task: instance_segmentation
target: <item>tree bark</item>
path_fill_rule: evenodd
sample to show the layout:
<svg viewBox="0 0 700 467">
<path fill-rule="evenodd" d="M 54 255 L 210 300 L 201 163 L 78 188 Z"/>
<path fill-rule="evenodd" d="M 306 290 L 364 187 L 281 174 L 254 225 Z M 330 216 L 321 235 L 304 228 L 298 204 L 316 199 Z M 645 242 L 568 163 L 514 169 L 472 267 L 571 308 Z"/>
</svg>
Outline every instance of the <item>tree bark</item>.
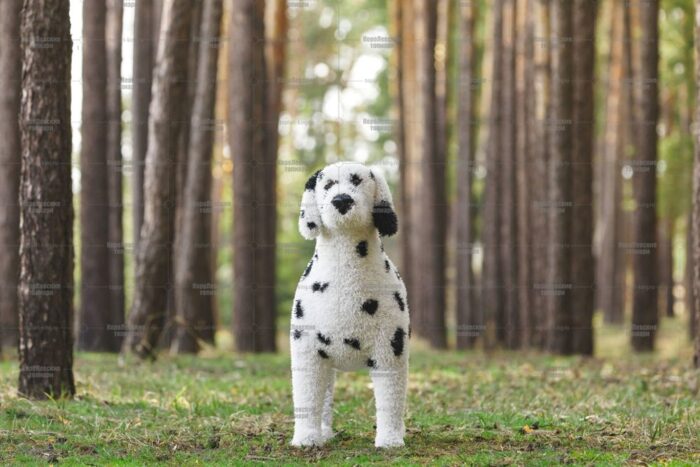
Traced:
<svg viewBox="0 0 700 467">
<path fill-rule="evenodd" d="M 693 133 L 694 143 L 693 191 L 692 215 L 691 219 L 692 231 L 693 284 L 694 307 L 690 309 L 694 316 L 694 355 L 693 360 L 695 368 L 700 368 L 700 134 L 697 130 Z M 695 82 L 700 84 L 700 0 L 695 0 L 696 11 L 694 32 L 695 42 Z M 696 121 L 700 121 L 700 93 L 696 93 L 695 116 Z"/>
<path fill-rule="evenodd" d="M 567 39 L 572 37 L 573 29 L 573 3 L 568 0 L 553 0 L 551 5 L 552 21 L 552 106 L 549 179 L 549 267 L 549 312 L 548 347 L 552 353 L 567 354 L 572 352 L 571 283 L 572 200 L 572 181 L 573 131 L 571 123 L 574 117 L 573 50 Z"/>
<path fill-rule="evenodd" d="M 0 255 L 0 346 L 16 347 L 18 340 L 18 309 L 17 286 L 19 275 L 19 245 L 20 241 L 19 222 L 19 187 L 21 156 L 19 123 L 18 118 L 20 109 L 21 79 L 20 18 L 22 0 L 7 0 L 0 2 L 0 142 L 0 181 L 0 247 L 3 251 Z"/>
<path fill-rule="evenodd" d="M 640 93 L 639 115 L 637 133 L 638 141 L 634 180 L 634 191 L 636 204 L 635 219 L 635 251 L 633 257 L 634 279 L 632 328 L 632 346 L 635 351 L 653 351 L 658 321 L 658 306 L 657 302 L 658 286 L 656 253 L 656 181 L 657 137 L 656 126 L 659 114 L 658 95 L 658 0 L 649 0 L 639 4 L 640 19 L 642 36 L 640 40 L 640 62 L 639 77 L 643 87 Z"/>
<path fill-rule="evenodd" d="M 216 290 L 211 263 L 211 217 L 212 155 L 214 135 L 218 128 L 214 118 L 214 108 L 216 97 L 219 42 L 223 7 L 222 0 L 206 0 L 203 7 L 202 28 L 199 40 L 199 60 L 195 93 L 190 124 L 189 150 L 182 210 L 181 239 L 175 273 L 175 298 L 177 329 L 171 348 L 172 353 L 195 353 L 199 351 L 202 342 L 214 343 L 215 323 L 213 309 L 213 294 Z"/>
<path fill-rule="evenodd" d="M 112 350 L 108 325 L 111 318 L 109 285 L 110 275 L 108 243 L 109 229 L 109 207 L 106 151 L 107 143 L 106 93 L 107 79 L 106 52 L 106 0 L 95 0 L 83 3 L 83 63 L 82 74 L 83 90 L 80 163 L 81 173 L 80 207 L 81 273 L 79 349 L 90 351 L 105 351 Z"/>
<path fill-rule="evenodd" d="M 532 344 L 542 348 L 546 345 L 547 314 L 548 297 L 546 287 L 548 279 L 548 266 L 547 262 L 549 241 L 548 212 L 546 208 L 548 204 L 549 183 L 548 178 L 550 130 L 549 132 L 551 79 L 550 72 L 550 0 L 536 0 L 534 7 L 534 33 L 537 39 L 534 45 L 534 113 L 535 117 L 533 149 L 533 175 L 532 198 L 530 213 L 532 220 L 533 278 L 533 328 Z"/>
<path fill-rule="evenodd" d="M 264 42 L 257 39 L 264 37 L 264 2 L 260 0 L 239 0 L 231 12 L 231 43 L 238 45 L 229 49 L 229 122 L 228 135 L 234 163 L 234 231 L 233 238 L 234 260 L 234 296 L 233 325 L 234 343 L 236 350 L 244 352 L 261 352 L 271 343 L 263 341 L 264 310 L 258 308 L 260 301 L 257 295 L 273 292 L 260 286 L 258 268 L 262 267 L 257 256 L 261 249 L 263 239 L 259 237 L 257 216 L 267 216 L 274 207 L 262 205 L 261 191 L 257 184 L 262 182 L 255 177 L 260 173 L 260 156 L 266 149 L 264 121 L 266 117 L 266 66 L 264 56 Z"/>
<path fill-rule="evenodd" d="M 436 77 L 434 50 L 437 30 L 437 4 L 431 0 L 414 0 L 415 20 L 416 85 L 417 90 L 414 100 L 417 110 L 418 142 L 418 164 L 415 176 L 416 186 L 415 197 L 411 201 L 417 205 L 412 221 L 415 229 L 413 239 L 421 246 L 413 248 L 413 271 L 420 271 L 421 278 L 414 278 L 415 303 L 412 309 L 417 309 L 419 318 L 415 329 L 417 334 L 427 339 L 434 348 L 446 348 L 445 307 L 445 276 L 446 210 L 444 186 L 445 155 L 438 151 L 436 136 L 437 132 Z"/>
<path fill-rule="evenodd" d="M 523 0 L 516 2 L 516 72 L 515 76 L 516 90 L 516 124 L 517 128 L 515 161 L 516 167 L 516 180 L 517 246 L 518 262 L 516 288 L 518 321 L 519 327 L 514 331 L 518 333 L 520 346 L 527 348 L 532 345 L 533 329 L 535 325 L 533 302 L 533 224 L 530 210 L 534 180 L 531 160 L 534 155 L 530 120 L 534 102 L 533 95 L 533 26 L 532 17 L 529 13 L 534 7 L 534 0 Z"/>
<path fill-rule="evenodd" d="M 20 341 L 19 348 L 20 367 L 18 392 L 28 398 L 73 397 L 75 388 L 72 370 L 73 356 L 72 321 L 73 271 L 73 222 L 71 166 L 70 71 L 72 43 L 70 32 L 69 1 L 24 0 L 21 17 L 22 65 L 22 91 L 20 117 L 22 160 L 20 186 L 20 224 L 21 234 L 20 255 L 19 310 Z"/>
<path fill-rule="evenodd" d="M 502 64 L 503 44 L 502 40 L 503 22 L 503 7 L 502 0 L 495 0 L 493 7 L 493 52 L 491 98 L 489 117 L 488 144 L 486 164 L 486 177 L 484 199 L 483 221 L 484 225 L 482 240 L 484 247 L 484 257 L 482 287 L 482 306 L 488 323 L 493 327 L 497 327 L 504 310 L 504 299 L 503 294 L 500 256 L 501 238 L 500 220 L 501 196 L 500 177 L 501 137 L 503 113 L 501 102 L 503 69 Z M 492 339 L 496 335 L 491 332 L 486 339 Z M 487 346 L 491 344 L 487 340 Z"/>
<path fill-rule="evenodd" d="M 133 306 L 129 318 L 129 333 L 124 343 L 124 350 L 133 352 L 141 357 L 155 357 L 156 346 L 162 331 L 166 312 L 169 272 L 171 260 L 174 225 L 175 183 L 176 163 L 172 156 L 176 153 L 177 135 L 181 128 L 187 92 L 187 69 L 193 5 L 193 0 L 165 0 L 163 8 L 160 46 L 153 86 L 153 98 L 149 114 L 149 145 L 146 159 L 144 220 L 136 261 L 136 275 Z"/>
<path fill-rule="evenodd" d="M 516 16 L 515 11 L 515 0 L 502 0 L 503 10 L 503 48 L 501 56 L 503 73 L 502 77 L 501 106 L 503 115 L 501 131 L 498 136 L 501 141 L 501 166 L 499 171 L 501 196 L 500 215 L 501 243 L 499 254 L 502 272 L 502 292 L 504 296 L 504 309 L 498 320 L 497 337 L 499 342 L 511 349 L 519 347 L 519 322 L 517 296 L 518 259 L 517 252 L 517 244 L 516 175 L 515 159 L 516 155 L 516 136 L 517 132 L 516 119 L 515 47 Z"/>
<path fill-rule="evenodd" d="M 673 289 L 674 285 L 673 272 L 673 239 L 674 223 L 672 218 L 668 218 L 659 223 L 658 238 L 658 255 L 657 259 L 659 266 L 659 310 L 663 310 L 663 315 L 670 318 L 674 318 L 674 304 Z"/>
<path fill-rule="evenodd" d="M 621 255 L 619 245 L 622 238 L 621 201 L 622 189 L 621 168 L 624 146 L 624 107 L 622 85 L 624 81 L 625 71 L 623 52 L 623 27 L 622 3 L 614 3 L 611 12 L 610 52 L 607 81 L 603 152 L 601 164 L 601 216 L 599 257 L 597 261 L 596 288 L 598 307 L 602 310 L 605 322 L 611 324 L 621 324 L 623 320 L 624 306 L 624 261 Z"/>
<path fill-rule="evenodd" d="M 109 0 L 107 10 L 106 38 L 107 56 L 107 151 L 109 218 L 109 231 L 108 235 L 110 279 L 110 318 L 108 328 L 110 332 L 110 350 L 117 352 L 121 348 L 123 327 L 125 319 L 124 273 L 123 196 L 122 176 L 123 160 L 121 151 L 122 135 L 122 125 L 121 116 L 122 110 L 121 77 L 123 20 L 123 0 Z"/>
<path fill-rule="evenodd" d="M 155 10 L 155 1 L 136 1 L 135 6 L 134 33 L 133 65 L 132 123 L 131 127 L 132 137 L 132 155 L 133 239 L 134 252 L 137 251 L 143 222 L 144 210 L 144 184 L 145 162 L 148 145 L 148 127 L 149 111 L 154 64 L 157 51 L 156 32 L 156 24 L 159 12 Z"/>
<path fill-rule="evenodd" d="M 573 282 L 571 293 L 572 348 L 573 354 L 592 355 L 594 350 L 593 315 L 595 308 L 595 265 L 593 253 L 593 171 L 595 128 L 594 94 L 595 78 L 595 39 L 597 8 L 597 2 L 590 0 L 574 0 L 574 7 L 574 119 L 573 123 L 576 136 L 574 140 L 572 172 L 573 176 L 573 200 L 572 215 L 575 220 L 572 224 L 572 233 L 571 278 Z"/>
<path fill-rule="evenodd" d="M 459 4 L 460 22 L 459 89 L 458 118 L 457 127 L 459 143 L 457 166 L 456 236 L 456 253 L 457 287 L 456 295 L 457 309 L 457 334 L 456 345 L 458 349 L 472 348 L 481 331 L 481 315 L 473 305 L 474 274 L 472 268 L 472 262 L 474 251 L 474 240 L 472 235 L 473 209 L 472 185 L 474 165 L 473 140 L 474 135 L 472 118 L 474 97 L 472 87 L 474 63 L 474 5 L 469 3 Z"/>
</svg>

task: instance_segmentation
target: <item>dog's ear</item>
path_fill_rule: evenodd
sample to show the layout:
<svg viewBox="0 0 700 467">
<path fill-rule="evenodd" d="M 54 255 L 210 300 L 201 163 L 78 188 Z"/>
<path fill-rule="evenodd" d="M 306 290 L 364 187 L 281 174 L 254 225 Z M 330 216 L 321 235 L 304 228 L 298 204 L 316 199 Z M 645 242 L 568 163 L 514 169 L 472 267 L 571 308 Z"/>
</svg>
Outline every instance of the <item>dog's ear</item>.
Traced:
<svg viewBox="0 0 700 467">
<path fill-rule="evenodd" d="M 398 229 L 398 222 L 391 195 L 388 184 L 382 174 L 375 170 L 370 172 L 370 177 L 374 179 L 376 188 L 372 215 L 374 224 L 381 236 L 390 236 L 395 234 Z"/>
<path fill-rule="evenodd" d="M 301 206 L 299 220 L 299 230 L 302 236 L 309 240 L 313 240 L 320 234 L 321 226 L 321 219 L 315 196 L 316 183 L 319 177 L 320 170 L 312 175 L 306 182 L 305 189 L 301 201 Z"/>
</svg>

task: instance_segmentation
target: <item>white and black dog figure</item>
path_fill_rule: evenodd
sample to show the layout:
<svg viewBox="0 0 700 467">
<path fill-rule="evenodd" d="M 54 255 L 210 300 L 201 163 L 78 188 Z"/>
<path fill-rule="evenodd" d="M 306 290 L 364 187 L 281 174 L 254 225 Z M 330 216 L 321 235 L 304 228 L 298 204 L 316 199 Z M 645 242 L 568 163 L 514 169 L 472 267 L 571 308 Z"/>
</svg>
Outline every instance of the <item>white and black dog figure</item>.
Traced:
<svg viewBox="0 0 700 467">
<path fill-rule="evenodd" d="M 335 370 L 350 371 L 368 368 L 373 383 L 376 406 L 376 447 L 404 446 L 404 416 L 408 371 L 409 312 L 404 284 L 397 270 L 384 252 L 380 237 L 394 235 L 397 230 L 397 220 L 388 186 L 382 174 L 361 164 L 342 162 L 330 165 L 314 174 L 307 182 L 302 198 L 299 227 L 301 233 L 307 240 L 317 239 L 315 252 L 301 278 L 295 294 L 292 312 L 290 335 L 295 426 L 292 445 L 299 446 L 321 445 L 332 436 L 332 408 Z"/>
</svg>

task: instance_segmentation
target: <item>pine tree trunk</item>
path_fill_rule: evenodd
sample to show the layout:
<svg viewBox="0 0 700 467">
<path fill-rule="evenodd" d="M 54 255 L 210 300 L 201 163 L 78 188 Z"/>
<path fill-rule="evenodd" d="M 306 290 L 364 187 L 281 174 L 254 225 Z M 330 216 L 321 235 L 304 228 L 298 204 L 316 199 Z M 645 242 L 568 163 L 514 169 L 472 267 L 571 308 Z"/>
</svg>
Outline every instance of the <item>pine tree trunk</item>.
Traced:
<svg viewBox="0 0 700 467">
<path fill-rule="evenodd" d="M 530 347 L 532 343 L 534 321 L 533 296 L 533 224 L 530 212 L 532 200 L 533 173 L 531 160 L 534 154 L 530 120 L 534 101 L 531 97 L 533 96 L 533 29 L 532 16 L 527 13 L 534 8 L 534 0 L 523 0 L 516 3 L 516 20 L 517 24 L 516 47 L 516 123 L 517 127 L 516 144 L 516 191 L 518 272 L 516 289 L 518 306 L 519 326 L 517 330 L 521 347 Z"/>
<path fill-rule="evenodd" d="M 259 294 L 272 292 L 260 288 L 258 268 L 262 267 L 258 255 L 261 251 L 261 241 L 257 216 L 269 215 L 269 210 L 275 206 L 262 206 L 258 184 L 263 182 L 256 177 L 260 174 L 260 154 L 264 154 L 267 137 L 263 123 L 266 116 L 266 102 L 264 42 L 257 39 L 264 37 L 264 2 L 260 0 L 239 0 L 231 12 L 231 44 L 238 45 L 229 49 L 229 117 L 228 136 L 233 155 L 234 212 L 233 241 L 234 260 L 233 309 L 233 325 L 234 343 L 236 350 L 244 352 L 262 351 L 268 343 L 263 342 L 262 315 L 266 311 L 258 309 Z"/>
<path fill-rule="evenodd" d="M 548 297 L 545 285 L 548 280 L 548 243 L 549 228 L 547 207 L 548 203 L 549 183 L 548 178 L 550 130 L 549 130 L 551 81 L 550 76 L 550 0 L 536 0 L 534 7 L 534 32 L 536 39 L 534 46 L 534 112 L 535 117 L 533 149 L 534 154 L 532 167 L 533 175 L 532 198 L 530 214 L 532 218 L 533 280 L 533 346 L 544 347 L 546 343 L 547 315 L 547 307 Z"/>
<path fill-rule="evenodd" d="M 79 349 L 90 351 L 112 351 L 110 332 L 107 328 L 111 318 L 109 285 L 110 275 L 108 243 L 109 239 L 109 200 L 106 152 L 107 142 L 107 70 L 105 41 L 106 35 L 106 0 L 95 0 L 83 3 L 83 34 L 82 49 L 83 73 L 82 77 L 83 89 L 80 162 L 81 174 L 80 205 L 80 244 L 81 248 L 80 263 L 81 267 Z"/>
<path fill-rule="evenodd" d="M 621 199 L 622 190 L 621 167 L 624 127 L 624 108 L 622 86 L 624 76 L 622 3 L 614 3 L 611 11 L 610 53 L 607 82 L 603 153 L 601 162 L 601 222 L 600 247 L 596 274 L 598 307 L 602 310 L 605 322 L 620 324 L 623 320 L 623 306 L 624 286 L 622 274 L 624 267 L 619 247 L 622 226 Z"/>
<path fill-rule="evenodd" d="M 690 311 L 694 313 L 694 337 L 695 349 L 693 361 L 695 368 L 700 368 L 700 221 L 700 132 L 694 132 L 694 154 L 693 187 L 692 232 L 693 281 L 694 308 Z M 695 82 L 700 84 L 700 15 L 696 14 L 695 19 L 695 29 L 694 33 L 695 41 Z M 696 93 L 695 114 L 696 120 L 700 119 L 700 93 Z M 696 12 L 700 12 L 700 0 L 695 0 Z"/>
<path fill-rule="evenodd" d="M 551 133 L 550 147 L 549 188 L 549 271 L 548 290 L 550 294 L 549 301 L 549 312 L 548 347 L 551 352 L 561 354 L 572 353 L 571 282 L 572 198 L 572 181 L 573 131 L 571 123 L 574 116 L 574 89 L 573 84 L 574 74 L 573 51 L 570 43 L 565 39 L 573 36 L 573 3 L 568 0 L 553 0 L 551 5 L 552 21 L 552 69 L 552 100 L 550 129 Z"/>
<path fill-rule="evenodd" d="M 502 131 L 500 135 L 502 142 L 502 162 L 499 172 L 501 179 L 500 185 L 502 200 L 501 207 L 501 240 L 500 257 L 502 272 L 502 291 L 505 303 L 504 311 L 498 324 L 498 340 L 507 347 L 513 349 L 519 347 L 519 318 L 517 296 L 518 267 L 517 220 L 516 195 L 517 191 L 516 168 L 516 137 L 517 133 L 516 116 L 516 90 L 515 73 L 516 69 L 515 52 L 515 35 L 517 27 L 515 9 L 515 0 L 503 0 L 503 49 L 501 57 L 503 74 L 501 106 L 503 110 Z"/>
<path fill-rule="evenodd" d="M 19 245 L 20 241 L 19 222 L 19 185 L 21 156 L 19 123 L 17 117 L 20 111 L 21 79 L 20 16 L 22 0 L 6 0 L 0 2 L 0 142 L 0 181 L 0 247 L 3 251 L 0 255 L 0 346 L 16 347 L 18 338 L 18 309 L 17 286 L 19 275 Z"/>
<path fill-rule="evenodd" d="M 689 339 L 693 341 L 697 324 L 695 320 L 696 316 L 695 311 L 694 278 L 693 228 L 692 215 L 692 208 L 686 222 L 686 261 L 684 274 L 685 300 L 684 300 L 686 312 L 689 316 Z"/>
<path fill-rule="evenodd" d="M 125 321 L 124 265 L 123 207 L 123 195 L 122 178 L 123 160 L 121 150 L 122 137 L 121 128 L 122 99 L 121 90 L 122 37 L 123 27 L 123 0 L 109 0 L 108 4 L 106 29 L 107 63 L 107 152 L 109 216 L 109 231 L 108 235 L 110 279 L 110 317 L 108 327 L 110 335 L 110 350 L 119 351 L 122 344 L 121 332 Z"/>
<path fill-rule="evenodd" d="M 134 252 L 137 251 L 143 222 L 144 210 L 144 173 L 146 154 L 148 146 L 148 127 L 149 111 L 154 64 L 157 51 L 156 34 L 156 19 L 160 14 L 154 10 L 155 1 L 136 1 L 135 5 L 133 61 L 132 122 L 131 126 L 132 138 L 132 164 L 133 240 Z"/>
<path fill-rule="evenodd" d="M 149 114 L 149 144 L 146 158 L 144 222 L 137 254 L 134 300 L 129 319 L 129 334 L 124 343 L 124 350 L 132 351 L 141 357 L 155 357 L 156 348 L 163 326 L 166 312 L 169 271 L 171 265 L 174 219 L 176 161 L 173 160 L 182 120 L 187 93 L 187 68 L 191 27 L 193 0 L 166 0 L 163 7 L 162 20 L 162 35 L 153 87 L 153 98 Z"/>
<path fill-rule="evenodd" d="M 642 36 L 639 43 L 640 51 L 640 62 L 639 77 L 643 88 L 640 92 L 639 118 L 637 131 L 638 143 L 634 179 L 634 191 L 636 204 L 635 219 L 635 251 L 633 256 L 634 282 L 632 328 L 632 346 L 635 351 L 653 351 L 658 321 L 658 306 L 657 302 L 658 286 L 656 252 L 656 181 L 657 137 L 656 126 L 659 114 L 658 93 L 658 0 L 649 0 L 639 4 L 640 18 Z"/>
<path fill-rule="evenodd" d="M 480 335 L 481 317 L 474 305 L 473 299 L 474 277 L 472 266 L 474 247 L 472 220 L 474 210 L 472 194 L 472 187 L 474 160 L 472 139 L 474 135 L 472 118 L 474 97 L 472 88 L 474 61 L 474 4 L 459 4 L 460 44 L 460 59 L 458 119 L 457 125 L 459 142 L 457 165 L 457 176 L 456 227 L 456 253 L 457 285 L 456 289 L 457 315 L 457 336 L 456 345 L 458 349 L 473 348 L 476 338 Z"/>
<path fill-rule="evenodd" d="M 257 281 L 263 292 L 258 294 L 256 307 L 260 312 L 260 350 L 272 352 L 276 351 L 276 326 L 277 312 L 275 295 L 276 285 L 276 218 L 277 158 L 279 139 L 278 125 L 282 106 L 282 93 L 286 52 L 287 24 L 287 15 L 286 0 L 276 0 L 268 4 L 272 10 L 270 27 L 266 29 L 267 38 L 265 71 L 267 75 L 267 101 L 265 122 L 266 142 L 263 164 L 258 166 L 259 173 L 257 186 L 261 203 L 267 214 L 257 216 L 259 237 L 263 240 L 258 255 Z"/>
<path fill-rule="evenodd" d="M 659 299 L 658 308 L 662 311 L 664 316 L 672 318 L 674 314 L 673 306 L 674 304 L 673 289 L 674 285 L 673 274 L 673 220 L 668 218 L 659 223 L 659 227 L 657 236 L 658 240 L 658 244 L 657 259 L 659 267 Z"/>
<path fill-rule="evenodd" d="M 20 123 L 22 158 L 19 201 L 21 221 L 19 304 L 20 343 L 19 348 L 20 369 L 18 393 L 29 398 L 68 397 L 74 396 L 72 319 L 73 269 L 73 221 L 71 167 L 70 67 L 72 44 L 70 32 L 69 1 L 24 0 L 21 17 L 22 65 L 22 92 L 20 112 Z"/>
<path fill-rule="evenodd" d="M 417 115 L 419 131 L 418 163 L 416 174 L 416 197 L 411 200 L 418 205 L 417 214 L 412 220 L 415 227 L 414 239 L 421 247 L 413 249 L 413 272 L 419 271 L 420 276 L 414 278 L 415 303 L 412 309 L 417 309 L 422 317 L 415 327 L 417 334 L 427 339 L 433 348 L 446 348 L 445 307 L 445 294 L 444 288 L 445 278 L 446 208 L 444 187 L 445 155 L 438 152 L 437 139 L 436 75 L 434 51 L 437 29 L 437 4 L 432 0 L 415 0 L 416 69 L 417 91 L 413 103 L 417 108 Z"/>
<path fill-rule="evenodd" d="M 181 236 L 175 273 L 175 296 L 177 331 L 171 347 L 172 353 L 195 353 L 199 351 L 201 342 L 213 343 L 215 330 L 213 304 L 215 287 L 211 264 L 211 215 L 212 155 L 214 135 L 219 128 L 214 119 L 214 108 L 216 100 L 216 91 L 219 43 L 223 6 L 221 0 L 205 0 L 203 10 L 201 36 L 199 36 L 199 61 L 196 79 L 196 88 L 189 131 L 189 150 L 183 201 Z"/>
<path fill-rule="evenodd" d="M 400 221 L 401 225 L 398 233 L 401 245 L 402 273 L 407 292 L 407 300 L 409 304 L 414 304 L 414 293 L 412 267 L 413 262 L 412 255 L 413 236 L 412 215 L 414 208 L 411 203 L 413 186 L 412 182 L 414 167 L 411 162 L 416 149 L 414 142 L 417 133 L 413 131 L 415 107 L 409 104 L 414 96 L 415 76 L 415 36 L 413 32 L 413 1 L 395 0 L 396 6 L 396 18 L 398 34 L 400 38 L 398 58 L 396 67 L 398 88 L 397 93 L 397 104 L 399 117 L 398 130 L 398 140 L 400 187 Z M 419 317 L 415 312 L 413 318 L 416 323 Z"/>
<path fill-rule="evenodd" d="M 574 87 L 574 122 L 575 134 L 573 156 L 573 188 L 572 231 L 571 278 L 574 286 L 571 292 L 572 350 L 575 354 L 593 355 L 593 326 L 592 321 L 595 308 L 595 266 L 593 252 L 593 171 L 595 128 L 594 94 L 596 53 L 595 42 L 597 3 L 589 0 L 574 0 L 574 76 L 576 77 Z"/>
<path fill-rule="evenodd" d="M 501 191 L 499 174 L 501 167 L 501 140 L 503 112 L 501 106 L 502 61 L 501 57 L 503 53 L 502 33 L 503 27 L 503 9 L 502 0 L 495 0 L 493 7 L 493 52 L 491 98 L 489 117 L 488 144 L 486 163 L 486 177 L 484 199 L 483 221 L 484 225 L 482 239 L 484 247 L 484 257 L 482 287 L 482 306 L 488 323 L 497 327 L 504 310 L 504 302 L 500 258 L 501 234 L 500 223 Z M 498 336 L 492 335 L 487 335 L 487 339 Z M 487 346 L 491 344 L 487 340 Z"/>
</svg>

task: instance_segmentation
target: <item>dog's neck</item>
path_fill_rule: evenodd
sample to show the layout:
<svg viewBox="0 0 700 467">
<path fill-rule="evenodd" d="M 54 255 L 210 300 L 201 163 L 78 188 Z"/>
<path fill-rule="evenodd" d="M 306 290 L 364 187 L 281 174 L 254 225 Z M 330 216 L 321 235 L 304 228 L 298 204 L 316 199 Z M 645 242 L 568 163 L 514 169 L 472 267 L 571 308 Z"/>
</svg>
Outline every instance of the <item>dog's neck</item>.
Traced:
<svg viewBox="0 0 700 467">
<path fill-rule="evenodd" d="M 337 255 L 340 252 L 347 252 L 350 254 L 356 251 L 358 246 L 362 241 L 367 242 L 367 247 L 369 251 L 379 251 L 381 248 L 381 241 L 376 229 L 372 228 L 365 231 L 345 232 L 341 234 L 327 234 L 321 233 L 316 240 L 316 252 L 320 255 L 325 255 L 329 253 Z"/>
</svg>

